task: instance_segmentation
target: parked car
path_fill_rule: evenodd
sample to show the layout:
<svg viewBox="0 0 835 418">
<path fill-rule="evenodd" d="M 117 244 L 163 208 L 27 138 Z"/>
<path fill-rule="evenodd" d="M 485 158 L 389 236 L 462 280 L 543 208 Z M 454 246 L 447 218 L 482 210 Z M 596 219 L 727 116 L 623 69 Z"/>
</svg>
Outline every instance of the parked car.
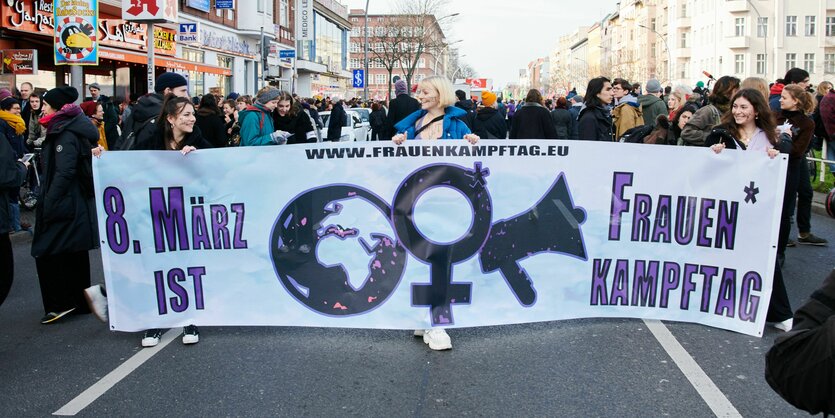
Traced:
<svg viewBox="0 0 835 418">
<path fill-rule="evenodd" d="M 363 127 L 365 127 L 367 131 L 367 139 L 365 140 L 371 141 L 371 136 L 370 117 L 371 109 L 365 108 L 352 108 L 350 110 L 358 113 L 360 117 Z"/>
<path fill-rule="evenodd" d="M 363 125 L 360 114 L 355 111 L 355 109 L 346 110 L 347 118 L 346 122 L 342 127 L 342 133 L 340 138 L 340 142 L 353 141 L 367 141 L 370 136 L 370 128 L 367 123 Z M 329 111 L 319 112 L 326 130 L 328 125 L 331 112 Z"/>
</svg>

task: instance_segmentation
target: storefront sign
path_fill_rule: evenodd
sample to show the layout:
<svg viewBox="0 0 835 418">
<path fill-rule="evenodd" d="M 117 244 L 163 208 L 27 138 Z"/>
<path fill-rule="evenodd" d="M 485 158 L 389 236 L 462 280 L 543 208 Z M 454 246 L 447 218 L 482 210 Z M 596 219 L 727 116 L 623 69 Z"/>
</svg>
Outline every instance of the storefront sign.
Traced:
<svg viewBox="0 0 835 418">
<path fill-rule="evenodd" d="M 187 0 L 187 6 L 205 12 L 209 12 L 211 8 L 211 0 Z"/>
<path fill-rule="evenodd" d="M 183 43 L 198 43 L 200 38 L 199 33 L 199 23 L 179 23 L 179 30 L 177 38 L 177 41 Z"/>
<path fill-rule="evenodd" d="M 2 67 L 2 72 L 6 74 L 27 75 L 36 75 L 38 72 L 38 57 L 36 49 L 11 49 L 2 51 L 2 58 L 3 62 Z"/>
<path fill-rule="evenodd" d="M 161 23 L 166 22 L 173 23 L 177 23 L 178 17 L 178 9 L 177 0 L 122 0 L 122 18 L 126 20 L 153 23 Z"/>
<path fill-rule="evenodd" d="M 102 19 L 99 23 L 99 34 L 101 44 L 111 46 L 128 49 L 145 51 L 147 43 L 147 25 L 118 19 Z M 154 27 L 154 37 L 155 53 L 174 56 L 176 53 L 176 34 L 173 30 L 161 27 Z"/>
<path fill-rule="evenodd" d="M 54 31 L 55 59 L 55 65 L 98 65 L 98 33 L 96 29 L 98 25 L 98 0 L 54 0 L 54 16 L 56 27 Z"/>
<path fill-rule="evenodd" d="M 199 31 L 202 43 L 203 46 L 223 51 L 227 53 L 232 53 L 240 55 L 253 56 L 257 54 L 255 48 L 245 41 L 240 40 L 237 36 L 227 35 L 201 28 Z"/>
<path fill-rule="evenodd" d="M 0 3 L 0 10 L 2 10 L 3 22 L 3 27 L 29 32 L 43 32 L 47 27 L 50 31 L 54 28 L 53 9 L 53 5 L 52 1 L 38 0 L 15 0 L 11 1 L 7 0 Z"/>
<path fill-rule="evenodd" d="M 297 35 L 297 40 L 306 41 L 314 41 L 314 32 L 313 19 L 314 15 L 313 6 L 313 0 L 298 0 L 297 21 L 296 27 Z"/>
<path fill-rule="evenodd" d="M 215 0 L 215 8 L 218 9 L 234 9 L 234 0 Z"/>
</svg>

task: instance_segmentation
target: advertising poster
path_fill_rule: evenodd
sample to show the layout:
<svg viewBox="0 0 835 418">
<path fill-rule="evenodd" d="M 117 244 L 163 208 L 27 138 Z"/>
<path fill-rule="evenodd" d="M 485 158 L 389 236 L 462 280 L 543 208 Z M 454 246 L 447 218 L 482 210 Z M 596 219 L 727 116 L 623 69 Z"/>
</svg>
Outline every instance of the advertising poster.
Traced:
<svg viewBox="0 0 835 418">
<path fill-rule="evenodd" d="M 99 60 L 98 47 L 98 0 L 54 0 L 54 23 L 55 65 L 98 65 Z"/>
</svg>

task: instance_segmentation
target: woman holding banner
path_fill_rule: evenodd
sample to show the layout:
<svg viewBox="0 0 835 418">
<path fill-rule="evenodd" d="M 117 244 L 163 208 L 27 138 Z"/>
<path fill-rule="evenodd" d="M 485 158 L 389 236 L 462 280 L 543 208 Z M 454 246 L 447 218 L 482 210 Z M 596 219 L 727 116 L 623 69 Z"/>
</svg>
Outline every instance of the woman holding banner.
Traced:
<svg viewBox="0 0 835 418">
<path fill-rule="evenodd" d="M 725 148 L 738 149 L 749 152 L 766 154 L 770 158 L 775 158 L 781 151 L 788 152 L 785 145 L 778 138 L 777 129 L 775 119 L 764 96 L 756 89 L 742 89 L 735 93 L 730 102 L 731 106 L 730 112 L 724 114 L 721 124 L 710 133 L 704 143 L 719 155 Z M 788 332 L 792 327 L 792 313 L 779 262 L 775 260 L 774 280 L 770 302 L 766 320 L 776 328 Z M 786 205 L 784 202 L 780 230 L 785 229 L 784 223 L 788 220 L 786 214 Z"/>
<path fill-rule="evenodd" d="M 391 139 L 397 146 L 408 140 L 416 139 L 425 140 L 464 139 L 473 144 L 478 143 L 479 136 L 472 134 L 469 127 L 462 119 L 467 115 L 466 111 L 454 106 L 456 98 L 452 84 L 444 77 L 432 76 L 423 80 L 418 84 L 417 95 L 421 108 L 408 116 L 394 126 L 398 133 Z M 415 330 L 414 337 L 422 337 L 424 342 L 433 350 L 448 350 L 452 348 L 451 339 L 443 328 L 433 328 L 426 330 Z"/>
</svg>

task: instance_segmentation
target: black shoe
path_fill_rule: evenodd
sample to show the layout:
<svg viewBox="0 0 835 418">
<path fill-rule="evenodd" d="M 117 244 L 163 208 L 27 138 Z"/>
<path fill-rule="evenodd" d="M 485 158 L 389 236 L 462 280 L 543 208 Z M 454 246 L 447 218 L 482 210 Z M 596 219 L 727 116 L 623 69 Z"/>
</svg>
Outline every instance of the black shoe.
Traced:
<svg viewBox="0 0 835 418">
<path fill-rule="evenodd" d="M 141 341 L 141 345 L 144 347 L 153 347 L 157 345 L 160 341 L 162 334 L 162 329 L 150 329 L 145 331 L 143 338 Z"/>
<path fill-rule="evenodd" d="M 816 236 L 812 233 L 808 233 L 805 237 L 801 236 L 798 236 L 797 242 L 801 244 L 809 245 L 822 246 L 826 246 L 828 242 L 827 240 Z"/>
<path fill-rule="evenodd" d="M 183 335 L 182 340 L 183 344 L 189 345 L 191 344 L 195 344 L 199 342 L 199 332 L 197 327 L 193 325 L 190 325 L 183 328 Z"/>
<path fill-rule="evenodd" d="M 786 247 L 796 247 L 797 243 L 793 240 L 789 239 L 787 242 Z"/>
<path fill-rule="evenodd" d="M 48 324 L 52 323 L 56 321 L 75 310 L 75 308 L 71 308 L 71 309 L 64 311 L 56 313 L 57 312 L 50 312 L 45 315 L 41 320 L 41 324 Z"/>
</svg>

